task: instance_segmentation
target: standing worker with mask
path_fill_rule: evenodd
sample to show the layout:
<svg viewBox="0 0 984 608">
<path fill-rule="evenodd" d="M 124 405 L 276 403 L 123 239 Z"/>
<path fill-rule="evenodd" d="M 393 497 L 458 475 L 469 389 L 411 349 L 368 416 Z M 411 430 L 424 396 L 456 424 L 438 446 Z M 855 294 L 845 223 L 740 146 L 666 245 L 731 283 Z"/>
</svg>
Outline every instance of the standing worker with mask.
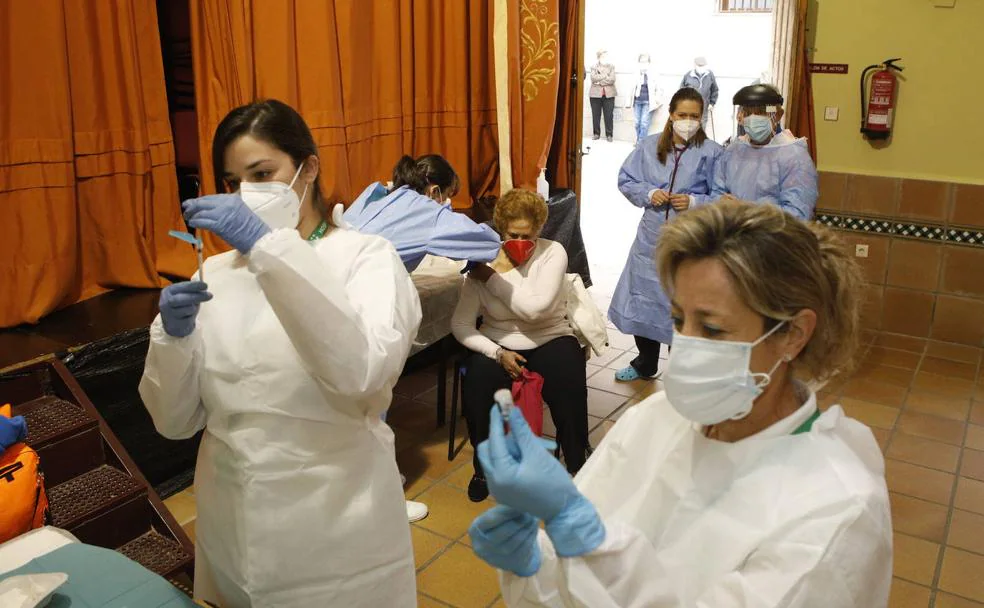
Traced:
<svg viewBox="0 0 984 608">
<path fill-rule="evenodd" d="M 660 98 L 662 94 L 655 81 L 655 75 L 650 73 L 650 56 L 646 53 L 641 53 L 638 59 L 638 72 L 632 100 L 632 105 L 636 126 L 636 146 L 639 146 L 648 135 L 652 116 L 662 105 Z"/>
<path fill-rule="evenodd" d="M 616 79 L 615 66 L 608 62 L 608 52 L 600 49 L 597 53 L 597 63 L 589 69 L 591 84 L 589 94 L 592 117 L 593 139 L 599 141 L 601 134 L 601 115 L 604 114 L 605 125 L 607 141 L 613 141 L 614 118 L 614 104 L 617 93 L 615 85 Z"/>
<path fill-rule="evenodd" d="M 715 198 L 735 199 L 759 203 L 770 203 L 778 206 L 791 215 L 804 220 L 812 220 L 818 196 L 818 179 L 816 167 L 810 155 L 806 138 L 797 138 L 788 130 L 782 130 L 779 125 L 783 115 L 783 99 L 780 93 L 770 85 L 759 84 L 745 87 L 738 91 L 734 97 L 739 128 L 745 133 L 732 141 L 721 157 L 716 169 L 713 194 Z"/>
<path fill-rule="evenodd" d="M 615 372 L 615 380 L 622 382 L 657 376 L 661 344 L 669 344 L 672 337 L 672 325 L 669 302 L 660 284 L 660 278 L 653 260 L 661 232 L 665 224 L 694 205 L 709 201 L 715 163 L 722 150 L 720 145 L 708 139 L 700 124 L 704 101 L 697 90 L 682 87 L 670 100 L 670 118 L 661 134 L 647 138 L 624 162 L 618 177 L 619 189 L 631 203 L 644 209 L 629 257 L 618 283 L 608 313 L 609 319 L 623 333 L 634 336 L 639 353 L 626 367 Z"/>
<path fill-rule="evenodd" d="M 719 95 L 719 88 L 714 74 L 707 66 L 707 61 L 705 57 L 696 57 L 694 61 L 694 68 L 683 77 L 680 88 L 688 87 L 698 90 L 701 94 L 704 100 L 705 111 L 701 121 L 702 128 L 706 129 L 708 118 L 712 115 L 714 107 L 717 103 Z"/>
<path fill-rule="evenodd" d="M 499 504 L 475 520 L 469 531 L 476 554 L 500 570 L 503 595 L 508 606 L 627 606 L 653 608 L 696 607 L 871 608 L 887 606 L 892 576 L 892 529 L 882 453 L 870 430 L 835 405 L 821 412 L 815 395 L 801 380 L 827 378 L 846 367 L 857 351 L 864 276 L 839 241 L 823 227 L 791 219 L 773 206 L 734 202 L 702 206 L 665 226 L 658 252 L 659 271 L 672 301 L 676 331 L 663 391 L 626 410 L 573 481 L 535 440 L 521 415 L 512 410 L 508 436 L 497 408 L 492 407 L 490 439 L 478 447 L 491 492 Z"/>
<path fill-rule="evenodd" d="M 270 99 L 234 109 L 217 127 L 212 146 L 217 189 L 231 192 L 185 201 L 183 208 L 190 227 L 215 233 L 235 249 L 205 261 L 208 285 L 198 280 L 169 286 L 161 293 L 161 313 L 151 327 L 151 343 L 139 392 L 160 433 L 172 439 L 187 438 L 204 429 L 195 480 L 197 523 L 195 596 L 226 608 L 257 606 L 416 606 L 414 561 L 391 430 L 381 421 L 422 317 L 416 290 L 392 245 L 383 239 L 333 227 L 319 186 L 317 146 L 305 122 L 291 107 Z"/>
</svg>

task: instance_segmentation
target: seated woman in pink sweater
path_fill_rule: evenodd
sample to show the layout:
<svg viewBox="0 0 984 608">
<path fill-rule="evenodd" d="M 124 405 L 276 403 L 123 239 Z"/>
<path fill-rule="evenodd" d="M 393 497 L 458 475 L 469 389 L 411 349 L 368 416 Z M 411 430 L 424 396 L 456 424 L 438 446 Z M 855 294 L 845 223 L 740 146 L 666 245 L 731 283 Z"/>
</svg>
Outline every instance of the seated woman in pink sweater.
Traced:
<svg viewBox="0 0 984 608">
<path fill-rule="evenodd" d="M 557 429 L 557 438 L 570 473 L 576 473 L 585 462 L 588 443 L 586 371 L 584 354 L 566 317 L 566 301 L 563 286 L 568 260 L 565 249 L 558 242 L 537 238 L 547 218 L 547 203 L 534 192 L 516 189 L 501 197 L 495 207 L 493 220 L 503 240 L 503 246 L 497 258 L 489 265 L 481 264 L 472 269 L 463 285 L 460 299 L 452 319 L 452 331 L 458 341 L 474 353 L 467 359 L 463 387 L 463 409 L 472 446 L 488 438 L 490 409 L 495 391 L 509 386 L 525 367 L 545 378 L 542 393 Z M 488 497 L 488 489 L 478 457 L 474 461 L 475 472 L 468 489 L 469 499 L 477 503 Z"/>
</svg>

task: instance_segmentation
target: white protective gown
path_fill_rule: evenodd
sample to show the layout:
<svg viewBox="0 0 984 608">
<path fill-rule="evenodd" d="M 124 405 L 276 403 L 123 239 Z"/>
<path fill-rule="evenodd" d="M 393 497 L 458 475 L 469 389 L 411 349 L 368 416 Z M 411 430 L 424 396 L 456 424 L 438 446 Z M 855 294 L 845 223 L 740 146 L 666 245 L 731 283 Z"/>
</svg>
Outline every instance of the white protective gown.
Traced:
<svg viewBox="0 0 984 608">
<path fill-rule="evenodd" d="M 354 607 L 410 607 L 416 605 L 414 560 L 391 430 L 381 420 L 422 317 L 417 293 L 394 247 L 382 238 L 334 228 L 322 240 L 308 244 L 293 230 L 277 230 L 261 239 L 247 257 L 233 251 L 207 260 L 204 273 L 215 299 L 202 305 L 194 333 L 182 340 L 166 336 L 159 317 L 151 327 L 151 342 L 140 392 L 159 432 L 170 438 L 186 438 L 205 428 L 196 471 L 196 596 L 226 608 L 339 606 Z"/>
<path fill-rule="evenodd" d="M 870 430 L 835 406 L 817 418 L 809 432 L 791 435 L 817 408 L 812 394 L 800 410 L 758 434 L 733 444 L 707 439 L 694 424 L 677 415 L 661 392 L 625 412 L 575 479 L 579 489 L 593 502 L 606 524 L 606 539 L 596 551 L 578 558 L 557 558 L 546 534 L 539 533 L 544 563 L 536 576 L 527 578 L 500 572 L 504 598 L 509 606 L 530 606 L 610 608 L 763 608 L 768 607 L 885 608 L 892 575 L 892 533 L 883 458 Z"/>
</svg>

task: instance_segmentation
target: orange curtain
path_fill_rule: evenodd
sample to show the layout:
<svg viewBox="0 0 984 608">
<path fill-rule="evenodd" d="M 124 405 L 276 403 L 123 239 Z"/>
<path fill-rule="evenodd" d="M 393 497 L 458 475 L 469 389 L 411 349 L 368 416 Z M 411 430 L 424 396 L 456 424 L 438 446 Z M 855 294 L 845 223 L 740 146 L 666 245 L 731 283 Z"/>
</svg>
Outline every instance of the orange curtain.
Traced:
<svg viewBox="0 0 984 608">
<path fill-rule="evenodd" d="M 508 0 L 509 14 L 509 85 L 511 149 L 513 184 L 518 187 L 535 188 L 540 169 L 545 168 L 554 132 L 560 75 L 559 31 L 560 9 L 558 0 Z"/>
<path fill-rule="evenodd" d="M 192 40 L 204 190 L 215 191 L 211 165 L 211 142 L 216 126 L 231 109 L 255 99 L 273 97 L 290 104 L 300 112 L 312 130 L 320 151 L 322 183 L 328 200 L 350 201 L 371 181 L 387 181 L 401 154 L 439 153 L 447 157 L 466 185 L 453 204 L 463 208 L 497 187 L 498 172 L 495 103 L 491 40 L 492 10 L 484 0 L 445 2 L 430 0 L 199 0 L 192 5 Z"/>
<path fill-rule="evenodd" d="M 155 5 L 152 0 L 114 0 L 110 2 L 67 0 L 59 3 L 3 2 L 0 6 L 0 33 L 8 50 L 0 60 L 0 91 L 4 92 L 0 117 L 0 224 L 6 253 L 0 262 L 4 298 L 0 302 L 0 328 L 35 321 L 55 309 L 115 287 L 158 287 L 164 284 L 158 273 L 185 275 L 195 264 L 191 252 L 166 236 L 167 230 L 181 227 Z"/>
<path fill-rule="evenodd" d="M 548 159 L 548 178 L 554 187 L 574 189 L 576 181 L 576 158 L 571 158 L 571 152 L 579 148 L 581 127 L 576 120 L 578 107 L 583 103 L 577 96 L 577 89 L 570 80 L 578 69 L 577 64 L 580 40 L 580 35 L 578 19 L 580 11 L 580 0 L 568 0 L 562 4 L 559 25 L 560 54 L 559 65 L 557 111 L 552 142 Z"/>
</svg>

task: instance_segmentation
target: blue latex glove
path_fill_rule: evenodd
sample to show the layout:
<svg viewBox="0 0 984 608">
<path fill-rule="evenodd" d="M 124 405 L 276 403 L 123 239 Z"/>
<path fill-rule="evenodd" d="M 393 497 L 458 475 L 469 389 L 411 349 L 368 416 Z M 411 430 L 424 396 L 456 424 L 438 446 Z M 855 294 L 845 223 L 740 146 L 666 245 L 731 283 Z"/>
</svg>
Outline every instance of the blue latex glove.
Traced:
<svg viewBox="0 0 984 608">
<path fill-rule="evenodd" d="M 257 241 L 272 230 L 254 213 L 246 205 L 238 194 L 216 194 L 185 201 L 182 205 L 185 218 L 191 228 L 204 229 L 213 232 L 242 253 L 246 254 L 250 252 Z"/>
<path fill-rule="evenodd" d="M 12 445 L 26 440 L 27 434 L 27 428 L 25 419 L 21 416 L 16 416 L 9 418 L 0 415 L 0 454 Z"/>
<path fill-rule="evenodd" d="M 539 528 L 537 519 L 531 515 L 524 513 L 503 505 L 497 505 L 476 518 L 469 529 L 473 549 L 476 555 L 495 568 L 508 571 L 523 577 L 535 575 L 541 565 L 541 555 L 537 538 Z"/>
<path fill-rule="evenodd" d="M 564 557 L 579 556 L 594 550 L 603 542 L 605 535 L 604 526 L 594 506 L 579 492 L 565 469 L 542 445 L 530 428 L 519 408 L 512 408 L 509 419 L 511 431 L 509 437 L 505 434 L 503 420 L 497 406 L 491 410 L 490 437 L 478 446 L 478 453 L 491 493 L 499 503 L 529 514 L 546 522 L 546 529 L 559 556 Z"/>
<path fill-rule="evenodd" d="M 212 299 L 212 294 L 207 291 L 207 285 L 200 281 L 176 283 L 167 287 L 162 291 L 159 304 L 161 317 L 165 332 L 172 337 L 181 338 L 187 337 L 193 332 L 197 315 L 201 304 Z"/>
</svg>

